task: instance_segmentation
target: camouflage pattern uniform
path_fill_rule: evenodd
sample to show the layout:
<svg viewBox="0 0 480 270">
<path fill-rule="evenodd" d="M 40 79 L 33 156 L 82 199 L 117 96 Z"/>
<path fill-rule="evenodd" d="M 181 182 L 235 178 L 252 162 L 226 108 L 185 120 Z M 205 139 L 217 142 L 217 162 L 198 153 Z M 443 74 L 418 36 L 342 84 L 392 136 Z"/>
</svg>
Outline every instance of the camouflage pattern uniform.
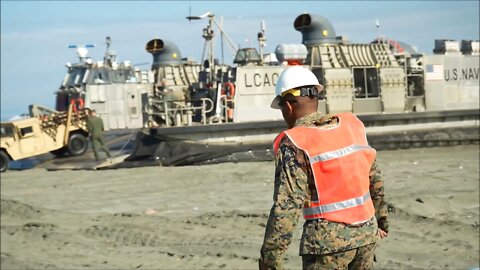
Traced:
<svg viewBox="0 0 480 270">
<path fill-rule="evenodd" d="M 370 192 L 375 209 L 375 217 L 363 224 L 355 226 L 332 222 L 321 219 L 305 221 L 300 247 L 300 254 L 303 260 L 304 269 L 345 269 L 357 252 L 371 257 L 371 265 L 356 265 L 353 261 L 350 266 L 359 266 L 354 269 L 368 269 L 373 267 L 373 256 L 378 227 L 388 232 L 387 211 L 387 206 L 384 200 L 384 189 L 380 171 L 374 161 L 370 173 Z M 300 216 L 303 216 L 302 210 L 304 205 L 317 198 L 312 172 L 308 163 L 308 157 L 304 152 L 296 147 L 288 137 L 284 136 L 279 145 L 279 152 L 276 158 L 275 182 L 273 199 L 274 203 L 271 209 L 265 232 L 264 242 L 261 251 L 260 265 L 266 266 L 272 269 L 283 269 L 281 258 L 291 242 L 292 236 Z M 313 113 L 297 120 L 294 126 L 319 126 L 326 127 L 336 125 L 338 119 L 332 115 L 323 116 L 319 113 Z"/>
<path fill-rule="evenodd" d="M 104 150 L 108 157 L 112 157 L 107 147 L 104 142 L 103 135 L 104 127 L 103 122 L 101 118 L 96 116 L 89 116 L 86 123 L 87 129 L 89 131 L 91 140 L 92 142 L 92 147 L 94 151 L 94 155 L 96 160 L 99 161 L 99 149 L 100 149 Z"/>
</svg>

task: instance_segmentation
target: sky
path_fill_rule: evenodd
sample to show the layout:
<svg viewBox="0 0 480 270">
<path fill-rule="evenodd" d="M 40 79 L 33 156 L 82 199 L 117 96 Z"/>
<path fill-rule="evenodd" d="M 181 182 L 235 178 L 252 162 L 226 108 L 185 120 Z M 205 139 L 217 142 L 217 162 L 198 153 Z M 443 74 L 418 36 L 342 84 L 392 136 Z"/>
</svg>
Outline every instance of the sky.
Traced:
<svg viewBox="0 0 480 270">
<path fill-rule="evenodd" d="M 59 87 L 65 75 L 67 62 L 77 62 L 76 50 L 67 48 L 71 44 L 95 44 L 94 48 L 89 48 L 89 56 L 95 61 L 101 61 L 106 50 L 105 37 L 110 36 L 112 40 L 111 49 L 117 53 L 117 61 L 128 61 L 144 70 L 149 70 L 153 58 L 145 49 L 145 44 L 153 38 L 159 38 L 176 43 L 183 57 L 189 57 L 201 62 L 204 43 L 201 30 L 207 26 L 208 20 L 187 21 L 186 16 L 213 12 L 218 23 L 223 21 L 223 29 L 238 47 L 258 47 L 256 36 L 262 20 L 265 21 L 267 44 L 264 52 L 274 52 L 278 44 L 300 44 L 302 40 L 301 33 L 292 28 L 295 18 L 305 12 L 325 17 L 332 23 L 337 36 L 346 36 L 353 43 L 369 43 L 379 35 L 405 42 L 417 48 L 420 53 L 432 54 L 435 39 L 480 40 L 479 21 L 479 0 L 462 1 L 299 1 L 100 1 L 11 1 L 0 0 L 1 22 L 1 63 L 0 114 L 2 122 L 22 113 L 28 113 L 28 105 L 35 104 L 55 108 L 55 92 Z M 233 57 L 225 44 L 224 51 L 224 62 L 231 65 Z M 220 44 L 217 36 L 217 57 L 221 59 Z M 377 19 L 380 25 L 376 27 Z"/>
</svg>

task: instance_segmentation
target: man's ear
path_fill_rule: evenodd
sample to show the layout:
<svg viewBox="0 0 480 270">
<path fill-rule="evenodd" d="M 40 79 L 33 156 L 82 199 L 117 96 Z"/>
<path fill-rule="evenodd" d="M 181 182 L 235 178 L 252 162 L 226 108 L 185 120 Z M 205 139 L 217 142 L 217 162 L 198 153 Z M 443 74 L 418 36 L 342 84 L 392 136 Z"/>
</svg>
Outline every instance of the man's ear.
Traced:
<svg viewBox="0 0 480 270">
<path fill-rule="evenodd" d="M 286 101 L 285 103 L 286 103 L 285 105 L 288 113 L 290 114 L 288 115 L 292 115 L 293 111 L 293 107 L 290 101 Z"/>
</svg>

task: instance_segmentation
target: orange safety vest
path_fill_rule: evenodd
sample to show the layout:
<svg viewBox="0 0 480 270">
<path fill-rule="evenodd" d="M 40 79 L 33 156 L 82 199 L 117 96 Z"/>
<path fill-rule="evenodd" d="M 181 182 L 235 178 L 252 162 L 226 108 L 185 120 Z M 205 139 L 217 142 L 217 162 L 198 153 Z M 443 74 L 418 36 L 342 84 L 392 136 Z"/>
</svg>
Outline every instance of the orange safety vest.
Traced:
<svg viewBox="0 0 480 270">
<path fill-rule="evenodd" d="M 374 216 L 375 212 L 369 191 L 369 173 L 377 152 L 368 145 L 365 128 L 362 122 L 353 113 L 344 113 L 337 115 L 339 122 L 337 126 L 327 129 L 323 129 L 315 127 L 306 127 L 298 126 L 280 133 L 274 141 L 274 150 L 277 155 L 280 142 L 284 135 L 287 135 L 294 144 L 308 155 L 310 165 L 313 173 L 315 186 L 318 196 L 318 201 L 313 201 L 304 206 L 303 213 L 305 219 L 322 219 L 349 224 L 359 224 L 369 220 Z"/>
</svg>

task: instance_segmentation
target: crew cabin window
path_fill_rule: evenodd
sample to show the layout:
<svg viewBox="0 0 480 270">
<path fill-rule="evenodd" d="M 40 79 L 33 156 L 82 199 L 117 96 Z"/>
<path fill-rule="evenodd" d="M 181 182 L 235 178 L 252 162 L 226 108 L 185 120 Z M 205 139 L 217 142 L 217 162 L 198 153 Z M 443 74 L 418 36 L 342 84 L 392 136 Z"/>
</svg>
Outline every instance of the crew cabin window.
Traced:
<svg viewBox="0 0 480 270">
<path fill-rule="evenodd" d="M 354 80 L 355 98 L 374 98 L 379 97 L 379 79 L 378 72 L 376 68 L 353 68 L 354 75 L 353 73 Z"/>
<path fill-rule="evenodd" d="M 111 80 L 112 83 L 122 83 L 126 81 L 128 77 L 129 71 L 130 70 L 123 70 L 119 69 L 121 70 L 110 70 L 108 75 Z"/>
<path fill-rule="evenodd" d="M 93 84 L 106 84 L 110 83 L 110 79 L 109 76 L 108 71 L 106 68 L 102 67 L 101 68 L 91 69 L 87 79 L 86 83 L 90 85 Z"/>
<path fill-rule="evenodd" d="M 86 68 L 78 67 L 74 68 L 73 68 L 70 70 L 66 80 L 65 87 L 69 87 L 81 84 L 87 70 Z"/>
<path fill-rule="evenodd" d="M 95 80 L 94 78 L 94 83 L 97 84 L 102 84 L 106 82 L 104 81 L 102 73 L 98 72 L 96 75 Z"/>
</svg>

